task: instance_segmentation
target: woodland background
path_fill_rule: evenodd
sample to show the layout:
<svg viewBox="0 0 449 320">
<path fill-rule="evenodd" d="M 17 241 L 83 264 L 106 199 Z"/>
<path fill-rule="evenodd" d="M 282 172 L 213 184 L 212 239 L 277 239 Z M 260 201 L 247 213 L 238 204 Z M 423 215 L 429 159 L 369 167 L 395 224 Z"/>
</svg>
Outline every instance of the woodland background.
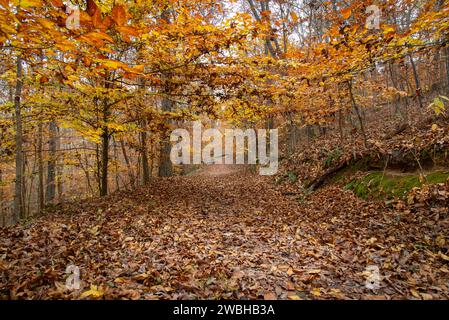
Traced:
<svg viewBox="0 0 449 320">
<path fill-rule="evenodd" d="M 19 222 L 55 236 L 68 225 L 87 223 L 86 232 L 91 235 L 101 235 L 95 221 L 114 200 L 125 209 L 128 194 L 133 196 L 132 212 L 147 208 L 146 191 L 159 192 L 156 198 L 170 210 L 181 213 L 172 202 L 183 203 L 182 191 L 170 186 L 170 180 L 186 188 L 199 203 L 211 196 L 191 191 L 190 184 L 207 189 L 218 198 L 221 191 L 215 190 L 197 167 L 172 167 L 170 160 L 169 132 L 176 127 L 189 127 L 191 121 L 201 119 L 208 127 L 220 123 L 241 128 L 279 128 L 281 133 L 281 173 L 267 181 L 253 176 L 254 189 L 243 181 L 230 184 L 224 180 L 218 180 L 234 192 L 228 196 L 241 206 L 252 197 L 237 187 L 264 193 L 274 202 L 294 201 L 294 209 L 286 204 L 278 219 L 292 219 L 280 232 L 302 233 L 290 226 L 297 222 L 287 212 L 310 212 L 307 228 L 317 228 L 331 220 L 346 229 L 357 228 L 367 237 L 361 246 L 378 246 L 377 250 L 393 247 L 377 241 L 394 241 L 394 232 L 401 235 L 404 246 L 385 255 L 393 257 L 406 249 L 407 262 L 428 255 L 422 276 L 423 287 L 416 289 L 417 283 L 391 284 L 384 296 L 447 298 L 447 246 L 448 171 L 447 167 L 449 82 L 449 2 L 442 0 L 317 1 L 301 0 L 252 0 L 202 1 L 196 0 L 70 1 L 81 8 L 79 26 L 74 25 L 76 13 L 60 0 L 0 0 L 0 225 L 9 227 Z M 10 272 L 3 282 L 3 293 L 9 297 L 36 297 L 20 270 L 30 258 L 8 258 L 9 246 L 15 242 L 17 255 L 27 242 L 21 226 L 4 228 L 3 272 Z M 268 293 L 249 288 L 254 297 L 304 298 L 299 294 L 285 294 L 281 290 L 293 291 L 291 281 L 283 289 Z M 352 294 L 309 287 L 306 294 L 343 298 Z M 384 213 L 393 220 L 401 214 L 412 215 L 396 226 L 377 225 Z M 380 28 L 367 28 L 373 12 L 367 10 L 372 4 L 380 9 Z M 200 173 L 194 182 L 161 177 L 187 176 L 198 169 Z M 278 269 L 292 277 L 302 272 L 283 263 Z M 108 296 L 107 290 L 94 287 L 86 296 Z M 142 297 L 138 291 L 112 292 L 110 298 L 125 295 Z M 320 235 L 326 243 L 336 241 L 330 229 Z M 146 275 L 141 281 L 166 281 L 162 275 Z M 373 228 L 387 228 L 383 237 L 364 228 L 365 224 Z M 45 287 L 50 283 L 39 275 L 32 282 Z M 199 213 L 217 210 L 206 201 Z M 242 278 L 239 272 L 228 275 L 232 281 Z M 45 226 L 66 219 L 54 229 Z M 404 273 L 391 267 L 399 280 Z M 58 287 L 51 297 L 58 297 L 63 290 Z M 374 216 L 357 215 L 367 209 Z M 313 277 L 321 272 L 312 269 L 308 276 Z M 157 234 L 161 231 L 152 225 L 150 229 Z M 423 240 L 406 238 L 423 235 Z M 17 242 L 11 240 L 23 236 L 25 240 Z M 192 290 L 182 287 L 188 297 Z M 115 283 L 126 283 L 122 276 Z M 72 220 L 76 211 L 80 220 Z M 116 208 L 117 219 L 123 221 Z"/>
</svg>

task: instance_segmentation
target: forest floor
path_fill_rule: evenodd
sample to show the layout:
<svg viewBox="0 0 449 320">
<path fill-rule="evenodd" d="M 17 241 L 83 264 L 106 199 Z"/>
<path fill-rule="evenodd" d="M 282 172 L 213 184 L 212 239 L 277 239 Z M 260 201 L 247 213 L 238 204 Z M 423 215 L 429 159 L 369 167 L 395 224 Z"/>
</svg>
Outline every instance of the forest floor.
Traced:
<svg viewBox="0 0 449 320">
<path fill-rule="evenodd" d="M 210 165 L 189 176 L 155 180 L 151 185 L 132 192 L 118 192 L 106 198 L 60 205 L 54 211 L 26 225 L 3 229 L 0 239 L 0 298 L 26 299 L 82 298 L 177 299 L 392 299 L 449 299 L 449 257 L 444 254 L 447 229 L 447 209 L 429 210 L 421 214 L 401 203 L 393 209 L 380 202 L 368 202 L 357 197 L 351 192 L 335 185 L 329 185 L 306 197 L 286 191 L 269 177 L 262 177 L 242 168 Z M 81 289 L 71 291 L 66 288 L 66 267 L 71 264 L 80 268 Z M 379 289 L 369 289 L 366 285 L 369 266 L 378 266 L 381 278 Z M 447 198 L 448 188 L 441 185 L 435 192 Z"/>
</svg>

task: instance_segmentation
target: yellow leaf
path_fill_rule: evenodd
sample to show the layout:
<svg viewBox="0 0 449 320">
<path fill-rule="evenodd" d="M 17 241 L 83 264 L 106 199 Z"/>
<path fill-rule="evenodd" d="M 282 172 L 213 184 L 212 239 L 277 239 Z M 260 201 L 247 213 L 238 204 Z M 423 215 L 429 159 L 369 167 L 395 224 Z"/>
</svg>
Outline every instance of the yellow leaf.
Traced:
<svg viewBox="0 0 449 320">
<path fill-rule="evenodd" d="M 412 289 L 410 291 L 412 295 L 416 298 L 422 299 L 421 298 L 420 294 L 416 291 L 417 290 Z"/>
<path fill-rule="evenodd" d="M 322 271 L 319 269 L 311 269 L 313 270 L 308 270 L 307 273 L 310 274 L 318 274 Z"/>
<path fill-rule="evenodd" d="M 437 124 L 433 124 L 432 127 L 432 131 L 434 132 L 438 131 L 439 128 Z"/>
<path fill-rule="evenodd" d="M 289 298 L 287 299 L 292 300 L 303 300 L 297 295 L 292 295 L 287 297 Z"/>
<path fill-rule="evenodd" d="M 20 0 L 19 5 L 24 8 L 33 7 L 39 7 L 43 6 L 43 1 L 41 0 Z"/>
<path fill-rule="evenodd" d="M 91 285 L 90 288 L 90 290 L 86 291 L 85 292 L 81 294 L 81 298 L 91 297 L 94 298 L 100 298 L 104 295 L 104 291 L 103 291 L 100 289 L 95 285 Z"/>
<path fill-rule="evenodd" d="M 321 289 L 319 288 L 314 288 L 311 292 L 311 294 L 318 297 L 321 296 Z"/>
<path fill-rule="evenodd" d="M 446 238 L 442 235 L 438 235 L 440 236 L 437 236 L 436 240 L 436 244 L 440 247 L 444 247 L 446 242 L 445 239 Z"/>
<path fill-rule="evenodd" d="M 446 261 L 449 261 L 449 256 L 446 255 L 441 252 L 439 254 L 442 259 Z"/>
<path fill-rule="evenodd" d="M 429 294 L 425 293 L 421 293 L 422 298 L 425 300 L 433 300 L 433 296 Z"/>
<path fill-rule="evenodd" d="M 396 30 L 392 27 L 388 27 L 390 26 L 386 27 L 385 27 L 383 31 L 384 34 L 394 33 L 395 31 Z"/>
<path fill-rule="evenodd" d="M 48 20 L 43 18 L 39 18 L 38 21 L 42 26 L 48 29 L 50 29 L 54 28 L 54 23 Z"/>
<path fill-rule="evenodd" d="M 111 69 L 117 69 L 125 66 L 127 66 L 122 63 L 118 61 L 112 60 L 102 59 L 98 59 L 98 63 L 99 62 L 105 67 Z"/>
</svg>

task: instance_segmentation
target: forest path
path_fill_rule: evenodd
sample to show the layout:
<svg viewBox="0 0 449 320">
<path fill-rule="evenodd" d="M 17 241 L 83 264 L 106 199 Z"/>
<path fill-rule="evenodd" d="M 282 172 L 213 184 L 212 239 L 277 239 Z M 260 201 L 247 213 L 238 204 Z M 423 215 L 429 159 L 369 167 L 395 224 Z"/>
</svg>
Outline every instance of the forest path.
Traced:
<svg viewBox="0 0 449 320">
<path fill-rule="evenodd" d="M 219 299 L 289 299 L 402 298 L 408 296 L 410 287 L 419 286 L 429 292 L 429 287 L 445 286 L 434 281 L 448 281 L 447 273 L 434 278 L 433 284 L 425 274 L 430 267 L 423 261 L 435 261 L 427 259 L 424 251 L 414 251 L 413 246 L 427 230 L 424 222 L 415 223 L 416 217 L 403 215 L 398 225 L 397 214 L 359 199 L 350 192 L 329 185 L 306 199 L 290 193 L 286 194 L 281 186 L 276 185 L 272 178 L 252 174 L 241 167 L 209 166 L 190 176 L 155 180 L 153 184 L 133 192 L 120 192 L 104 198 L 62 205 L 53 213 L 39 219 L 31 225 L 5 229 L 0 241 L 0 268 L 5 276 L 0 278 L 0 297 L 41 298 L 77 298 L 92 285 L 99 286 L 99 297 L 143 299 Z M 382 271 L 385 278 L 380 289 L 373 291 L 365 286 L 366 268 L 373 264 L 386 269 L 386 262 L 389 268 Z M 82 290 L 70 291 L 65 289 L 66 267 L 71 264 L 78 266 L 81 272 Z M 403 281 L 413 271 L 414 283 Z M 408 248 L 403 255 L 398 255 L 397 248 Z M 447 289 L 437 293 L 447 298 Z M 407 270 L 403 265 L 403 260 L 407 262 Z"/>
<path fill-rule="evenodd" d="M 233 165 L 219 164 L 216 164 L 212 165 L 204 165 L 199 169 L 191 174 L 190 176 L 210 176 L 208 177 L 224 176 L 232 174 L 241 173 L 242 173 L 249 168 L 245 165 Z"/>
</svg>

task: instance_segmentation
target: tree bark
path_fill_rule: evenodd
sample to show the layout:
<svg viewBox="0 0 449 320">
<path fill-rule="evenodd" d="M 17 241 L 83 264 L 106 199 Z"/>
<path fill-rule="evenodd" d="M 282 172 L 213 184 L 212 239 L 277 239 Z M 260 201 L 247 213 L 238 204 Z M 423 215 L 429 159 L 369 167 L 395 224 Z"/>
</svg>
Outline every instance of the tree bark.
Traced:
<svg viewBox="0 0 449 320">
<path fill-rule="evenodd" d="M 171 159 L 170 160 L 171 146 L 170 137 L 166 134 L 161 141 L 161 152 L 160 156 L 159 177 L 168 177 L 173 175 L 173 171 Z M 162 112 L 171 112 L 173 108 L 173 103 L 168 97 L 169 93 L 170 95 L 169 81 L 171 77 L 170 74 L 165 74 L 164 77 L 165 82 L 164 89 L 164 95 L 162 99 Z M 169 23 L 170 21 L 167 10 L 164 10 L 162 14 L 162 19 Z"/>
<path fill-rule="evenodd" d="M 41 213 L 44 208 L 44 172 L 42 148 L 43 140 L 43 127 L 42 120 L 39 120 L 38 129 L 37 153 L 38 171 L 38 210 L 39 214 Z"/>
<path fill-rule="evenodd" d="M 47 165 L 47 176 L 46 191 L 45 200 L 46 204 L 53 203 L 55 198 L 56 188 L 56 165 L 57 135 L 57 124 L 52 120 L 49 124 L 49 157 Z"/>
<path fill-rule="evenodd" d="M 130 180 L 130 183 L 133 189 L 135 186 L 135 179 L 134 175 L 126 150 L 125 145 L 122 139 L 120 139 L 120 143 L 122 152 L 125 162 L 127 166 L 128 175 Z"/>
<path fill-rule="evenodd" d="M 145 119 L 142 123 L 141 128 L 142 130 L 140 134 L 141 144 L 141 156 L 142 166 L 143 180 L 143 184 L 145 185 L 149 184 L 151 175 L 150 172 L 148 156 L 147 139 L 146 122 Z"/>
<path fill-rule="evenodd" d="M 416 66 L 415 62 L 414 62 L 412 54 L 409 54 L 409 57 L 413 72 L 416 88 L 416 93 L 421 110 L 422 108 L 423 110 L 424 106 L 422 98 L 422 90 L 420 85 L 420 81 Z"/>
<path fill-rule="evenodd" d="M 350 82 L 348 82 L 349 93 L 350 97 L 353 107 L 356 112 L 359 122 L 361 131 L 363 136 L 364 142 L 365 147 L 368 147 L 368 141 L 366 133 L 362 116 L 359 108 L 356 102 L 355 98 L 353 94 L 352 87 L 352 83 Z"/>
<path fill-rule="evenodd" d="M 173 172 L 172 163 L 170 158 L 171 148 L 171 143 L 168 135 L 165 135 L 162 140 L 161 143 L 161 152 L 160 157 L 159 176 L 162 177 L 168 177 L 172 176 Z M 171 101 L 170 101 L 165 98 L 164 97 L 164 101 L 162 103 L 162 110 L 167 111 L 171 110 Z"/>
<path fill-rule="evenodd" d="M 101 181 L 100 196 L 106 196 L 108 193 L 108 175 L 109 153 L 109 137 L 110 139 L 108 127 L 107 129 L 106 125 L 104 128 L 103 126 L 103 132 L 101 136 L 102 142 L 101 168 Z"/>
<path fill-rule="evenodd" d="M 22 78 L 23 70 L 22 62 L 22 58 L 20 56 L 17 58 L 16 73 L 17 78 L 16 83 L 14 102 L 15 116 L 15 127 L 16 131 L 15 138 L 16 145 L 15 164 L 15 182 L 14 205 L 14 211 L 13 222 L 16 222 L 20 219 L 24 218 L 23 197 L 23 167 L 24 163 L 23 144 L 23 130 L 22 125 L 21 102 L 21 98 L 23 86 Z"/>
</svg>

